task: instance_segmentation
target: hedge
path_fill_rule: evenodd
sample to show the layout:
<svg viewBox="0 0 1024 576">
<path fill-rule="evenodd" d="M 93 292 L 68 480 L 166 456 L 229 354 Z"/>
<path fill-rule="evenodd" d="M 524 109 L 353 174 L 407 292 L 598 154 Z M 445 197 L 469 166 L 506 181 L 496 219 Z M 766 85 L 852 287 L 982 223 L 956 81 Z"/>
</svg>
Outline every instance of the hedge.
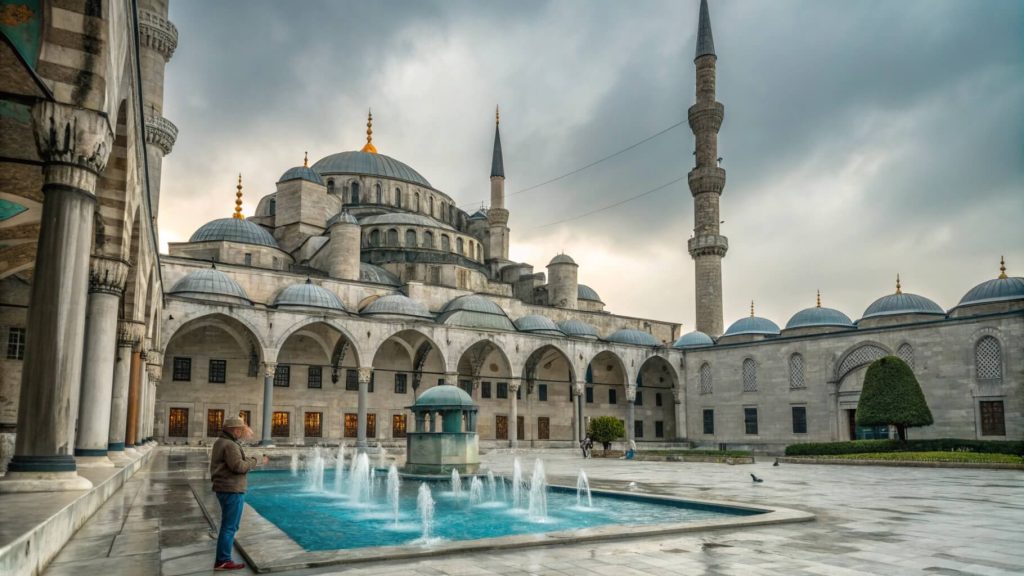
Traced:
<svg viewBox="0 0 1024 576">
<path fill-rule="evenodd" d="M 862 440 L 827 443 L 808 443 L 789 445 L 784 452 L 788 456 L 805 456 L 873 453 L 890 452 L 945 452 L 958 451 L 982 453 L 1009 454 L 1024 457 L 1024 441 L 994 441 L 963 439 L 946 439 L 920 440 L 910 440 L 902 442 L 895 440 Z"/>
<path fill-rule="evenodd" d="M 996 453 L 979 453 L 965 452 L 933 451 L 931 452 L 894 452 L 832 455 L 831 459 L 850 460 L 868 460 L 914 462 L 941 462 L 974 463 L 1019 464 L 1024 463 L 1020 456 Z"/>
</svg>

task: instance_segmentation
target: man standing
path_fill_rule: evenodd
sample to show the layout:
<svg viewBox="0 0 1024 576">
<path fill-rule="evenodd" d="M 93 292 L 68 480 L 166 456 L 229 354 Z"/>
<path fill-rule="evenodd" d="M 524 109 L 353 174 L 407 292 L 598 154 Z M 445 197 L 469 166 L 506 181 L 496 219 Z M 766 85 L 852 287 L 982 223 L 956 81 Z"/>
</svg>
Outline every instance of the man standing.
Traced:
<svg viewBox="0 0 1024 576">
<path fill-rule="evenodd" d="M 214 444 L 211 455 L 210 470 L 213 488 L 221 507 L 222 515 L 216 551 L 214 571 L 236 570 L 245 568 L 245 564 L 233 562 L 232 558 L 233 540 L 238 529 L 244 506 L 244 498 L 247 486 L 247 473 L 257 465 L 258 461 L 255 457 L 247 458 L 239 442 L 249 430 L 240 417 L 232 416 L 226 420 L 221 434 Z M 269 463 L 269 459 L 264 455 L 263 464 Z"/>
</svg>

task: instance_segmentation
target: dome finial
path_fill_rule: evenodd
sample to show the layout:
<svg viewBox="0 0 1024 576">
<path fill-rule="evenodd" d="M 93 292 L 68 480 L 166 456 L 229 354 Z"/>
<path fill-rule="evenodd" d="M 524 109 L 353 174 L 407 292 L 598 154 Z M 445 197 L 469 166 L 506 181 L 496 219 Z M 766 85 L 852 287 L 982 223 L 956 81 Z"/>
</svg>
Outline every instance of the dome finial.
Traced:
<svg viewBox="0 0 1024 576">
<path fill-rule="evenodd" d="M 1000 273 L 997 279 L 1004 279 L 1008 278 L 1006 272 L 1005 260 L 1003 256 L 1001 256 L 1000 261 Z"/>
<path fill-rule="evenodd" d="M 900 276 L 898 272 L 896 280 L 896 293 L 897 295 L 902 294 L 902 293 Z"/>
<path fill-rule="evenodd" d="M 242 191 L 243 187 L 241 174 L 239 172 L 238 180 L 235 204 L 235 210 L 232 217 L 236 219 L 244 219 L 242 212 L 242 198 L 243 194 Z"/>
<path fill-rule="evenodd" d="M 752 299 L 751 303 L 750 312 L 750 316 L 752 319 L 755 315 L 755 311 L 754 302 Z"/>
<path fill-rule="evenodd" d="M 366 132 L 367 136 L 367 142 L 361 150 L 362 152 L 376 154 L 377 152 L 376 148 L 372 143 L 372 109 L 368 109 L 368 113 L 367 128 Z"/>
<path fill-rule="evenodd" d="M 500 124 L 500 108 L 497 104 L 496 107 L 496 112 L 495 116 L 496 120 L 496 125 Z"/>
<path fill-rule="evenodd" d="M 817 299 L 816 306 L 817 308 L 821 308 L 821 299 L 820 290 L 817 290 Z"/>
<path fill-rule="evenodd" d="M 308 168 L 308 151 L 307 151 L 305 152 L 304 153 L 304 161 L 303 166 L 304 168 Z"/>
</svg>

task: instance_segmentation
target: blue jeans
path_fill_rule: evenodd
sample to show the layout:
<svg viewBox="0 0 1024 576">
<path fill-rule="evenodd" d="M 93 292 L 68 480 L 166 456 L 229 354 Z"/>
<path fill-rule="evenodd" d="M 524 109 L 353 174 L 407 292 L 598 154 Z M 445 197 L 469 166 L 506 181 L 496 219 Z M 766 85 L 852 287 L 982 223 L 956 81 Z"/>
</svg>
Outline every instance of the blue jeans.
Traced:
<svg viewBox="0 0 1024 576">
<path fill-rule="evenodd" d="M 216 563 L 231 561 L 234 538 L 239 526 L 244 506 L 245 493 L 215 492 L 222 511 L 222 515 L 216 550 Z"/>
</svg>

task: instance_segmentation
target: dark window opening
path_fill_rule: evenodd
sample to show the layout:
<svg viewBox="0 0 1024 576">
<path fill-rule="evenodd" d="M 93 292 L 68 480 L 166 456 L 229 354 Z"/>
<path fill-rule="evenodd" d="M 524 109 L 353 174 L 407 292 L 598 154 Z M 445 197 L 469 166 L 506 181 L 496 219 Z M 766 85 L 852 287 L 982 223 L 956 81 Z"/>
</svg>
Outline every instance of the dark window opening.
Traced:
<svg viewBox="0 0 1024 576">
<path fill-rule="evenodd" d="M 744 408 L 744 415 L 745 433 L 749 435 L 754 435 L 758 434 L 758 412 L 757 408 Z"/>
<path fill-rule="evenodd" d="M 304 436 L 309 437 L 318 438 L 323 436 L 322 431 L 322 412 L 306 412 L 304 420 Z"/>
<path fill-rule="evenodd" d="M 806 407 L 800 406 L 792 406 L 792 431 L 796 434 L 803 434 L 807 433 L 807 426 Z"/>
<path fill-rule="evenodd" d="M 307 384 L 308 388 L 313 388 L 318 389 L 322 388 L 322 366 L 308 366 L 308 377 Z"/>
<path fill-rule="evenodd" d="M 209 362 L 208 382 L 212 383 L 226 383 L 226 360 L 212 359 Z"/>
<path fill-rule="evenodd" d="M 224 409 L 208 409 L 207 426 L 207 437 L 219 437 L 223 429 L 224 419 Z"/>
<path fill-rule="evenodd" d="M 707 435 L 714 435 L 714 409 L 703 409 L 703 433 Z"/>
<path fill-rule="evenodd" d="M 276 366 L 274 378 L 274 386 L 279 387 L 290 387 L 290 365 L 282 365 L 280 364 Z"/>
<path fill-rule="evenodd" d="M 172 380 L 175 381 L 191 381 L 191 358 L 176 357 L 173 359 Z"/>
</svg>

